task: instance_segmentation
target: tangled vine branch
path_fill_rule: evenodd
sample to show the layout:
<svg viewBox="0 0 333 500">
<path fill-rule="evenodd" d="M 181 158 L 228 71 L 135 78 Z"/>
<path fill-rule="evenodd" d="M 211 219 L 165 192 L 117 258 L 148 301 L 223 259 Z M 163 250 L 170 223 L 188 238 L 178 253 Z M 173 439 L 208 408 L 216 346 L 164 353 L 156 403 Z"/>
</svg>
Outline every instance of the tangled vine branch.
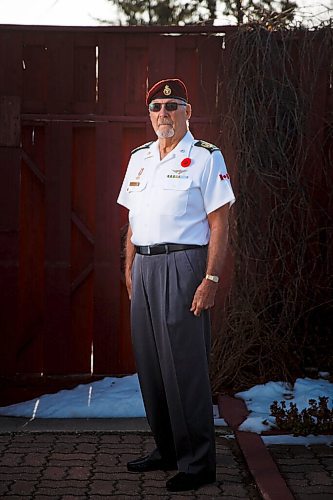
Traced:
<svg viewBox="0 0 333 500">
<path fill-rule="evenodd" d="M 227 140 L 236 146 L 236 161 L 238 173 L 237 203 L 234 208 L 231 239 L 235 263 L 234 282 L 227 300 L 220 329 L 214 340 L 211 371 L 213 390 L 229 387 L 238 390 L 256 383 L 279 379 L 291 380 L 309 365 L 333 369 L 332 343 L 330 338 L 333 306 L 333 173 L 332 45 L 333 35 L 331 26 L 311 31 L 302 29 L 270 31 L 260 25 L 239 29 L 229 41 L 229 57 L 231 64 L 228 80 L 229 110 L 222 118 L 222 129 L 230 132 Z"/>
</svg>

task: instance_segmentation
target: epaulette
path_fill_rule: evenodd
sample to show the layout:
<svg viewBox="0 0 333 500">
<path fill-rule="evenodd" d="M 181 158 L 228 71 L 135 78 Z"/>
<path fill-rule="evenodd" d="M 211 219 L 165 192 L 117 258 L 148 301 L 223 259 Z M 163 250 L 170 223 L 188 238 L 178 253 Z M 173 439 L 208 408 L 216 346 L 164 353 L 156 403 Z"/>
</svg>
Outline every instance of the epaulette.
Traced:
<svg viewBox="0 0 333 500">
<path fill-rule="evenodd" d="M 201 147 L 202 147 L 206 149 L 211 153 L 215 152 L 213 151 L 218 151 L 219 149 L 218 147 L 208 142 L 201 140 L 200 140 L 193 144 L 196 146 Z"/>
<path fill-rule="evenodd" d="M 152 142 L 149 142 L 136 148 L 131 151 L 131 154 L 133 154 L 140 150 L 144 149 L 148 149 L 149 148 L 151 144 L 153 144 L 154 141 L 150 141 Z"/>
</svg>

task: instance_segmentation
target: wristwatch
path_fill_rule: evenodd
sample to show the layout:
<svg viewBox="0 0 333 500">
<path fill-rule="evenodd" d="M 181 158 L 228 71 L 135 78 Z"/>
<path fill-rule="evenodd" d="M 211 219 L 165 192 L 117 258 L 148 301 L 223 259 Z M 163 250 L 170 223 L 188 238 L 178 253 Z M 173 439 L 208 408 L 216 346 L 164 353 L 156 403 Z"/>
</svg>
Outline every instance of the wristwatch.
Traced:
<svg viewBox="0 0 333 500">
<path fill-rule="evenodd" d="M 206 274 L 205 278 L 208 280 L 212 281 L 216 283 L 220 282 L 219 281 L 219 277 L 215 275 Z"/>
</svg>

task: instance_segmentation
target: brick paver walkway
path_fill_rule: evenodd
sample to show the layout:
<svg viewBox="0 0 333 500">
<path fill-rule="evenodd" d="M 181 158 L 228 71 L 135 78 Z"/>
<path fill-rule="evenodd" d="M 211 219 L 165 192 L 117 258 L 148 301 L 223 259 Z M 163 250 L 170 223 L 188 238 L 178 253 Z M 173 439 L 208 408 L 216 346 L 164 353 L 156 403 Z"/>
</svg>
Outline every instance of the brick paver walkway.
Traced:
<svg viewBox="0 0 333 500">
<path fill-rule="evenodd" d="M 309 447 L 300 446 L 274 445 L 270 445 L 269 450 L 273 457 L 288 485 L 297 500 L 333 500 L 333 448 L 325 445 L 313 445 Z"/>
<path fill-rule="evenodd" d="M 129 473 L 126 468 L 127 461 L 145 454 L 153 448 L 153 440 L 150 434 L 121 433 L 115 434 L 103 432 L 86 432 L 82 433 L 14 433 L 0 435 L 0 498 L 42 500 L 90 500 L 106 498 L 129 499 L 170 499 L 197 498 L 208 499 L 227 498 L 231 500 L 256 500 L 260 498 L 235 441 L 229 440 L 222 436 L 217 436 L 217 483 L 200 488 L 197 492 L 175 493 L 168 493 L 165 488 L 165 482 L 174 472 L 164 472 L 160 471 L 143 474 Z"/>
</svg>

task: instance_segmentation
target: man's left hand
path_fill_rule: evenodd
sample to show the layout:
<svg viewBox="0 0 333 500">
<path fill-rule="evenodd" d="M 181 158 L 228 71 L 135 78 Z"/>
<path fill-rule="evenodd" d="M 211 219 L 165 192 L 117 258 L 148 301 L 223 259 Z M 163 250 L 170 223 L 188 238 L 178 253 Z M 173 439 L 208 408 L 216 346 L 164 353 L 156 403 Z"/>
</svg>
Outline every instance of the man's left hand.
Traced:
<svg viewBox="0 0 333 500">
<path fill-rule="evenodd" d="M 202 310 L 208 309 L 214 306 L 215 296 L 217 291 L 218 285 L 217 283 L 211 281 L 204 278 L 201 283 L 196 290 L 192 303 L 190 310 L 196 316 L 200 316 Z"/>
</svg>

